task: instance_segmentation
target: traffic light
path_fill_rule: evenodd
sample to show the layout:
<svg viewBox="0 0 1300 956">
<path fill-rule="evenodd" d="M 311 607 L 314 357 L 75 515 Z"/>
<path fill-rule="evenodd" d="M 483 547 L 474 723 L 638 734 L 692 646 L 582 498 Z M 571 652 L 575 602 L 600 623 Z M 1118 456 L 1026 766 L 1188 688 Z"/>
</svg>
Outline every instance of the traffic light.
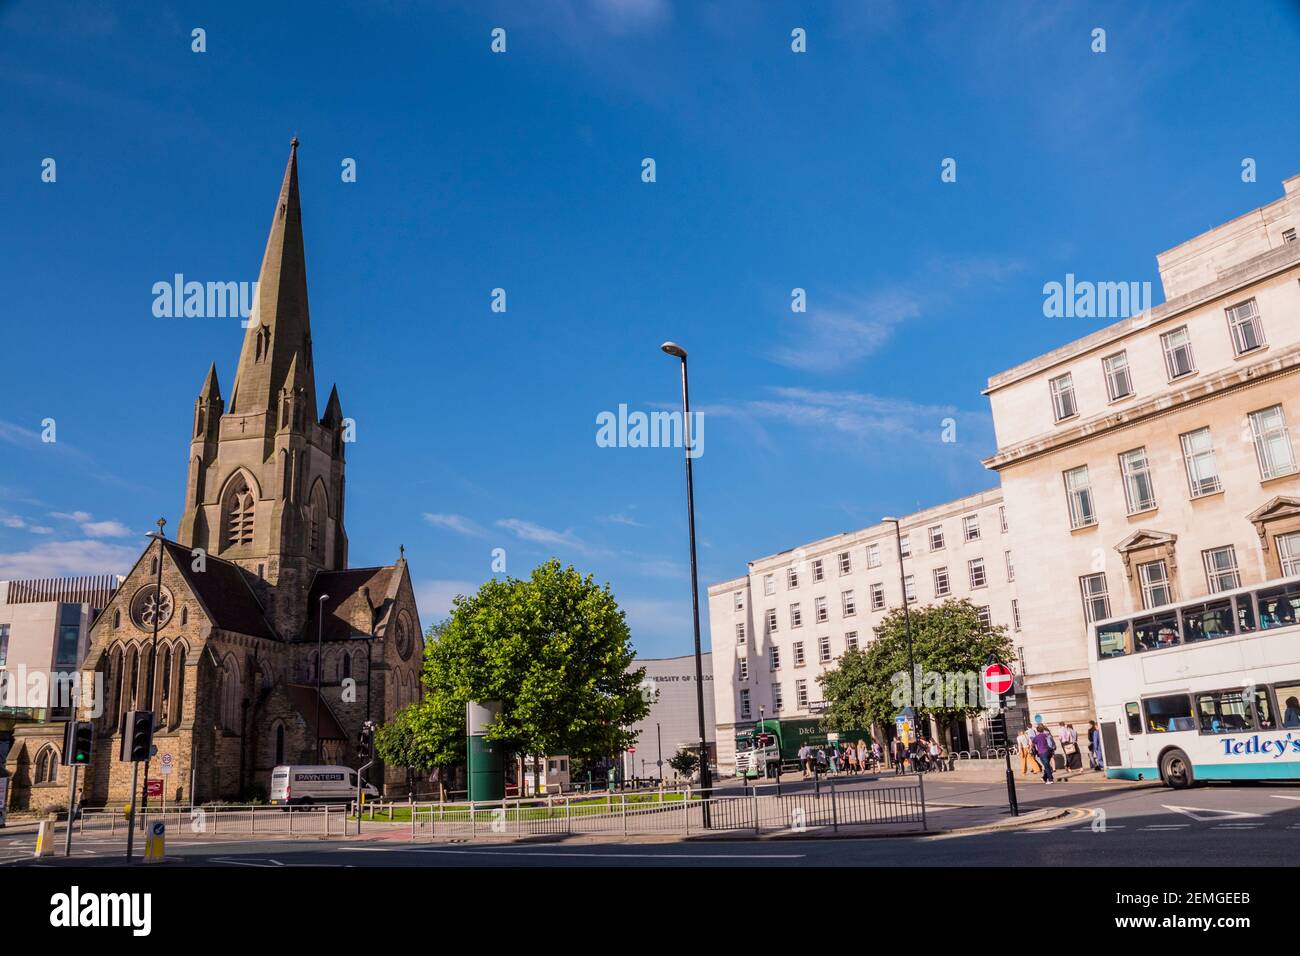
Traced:
<svg viewBox="0 0 1300 956">
<path fill-rule="evenodd" d="M 141 762 L 147 760 L 151 754 L 153 731 L 153 713 L 149 711 L 129 711 L 125 717 L 120 759 L 124 762 Z"/>
<path fill-rule="evenodd" d="M 360 761 L 364 762 L 371 758 L 373 750 L 373 740 L 375 729 L 375 725 L 373 721 L 365 721 L 361 729 L 357 751 L 357 755 Z"/>
<path fill-rule="evenodd" d="M 65 729 L 65 738 L 62 763 L 66 765 L 88 765 L 91 761 L 94 738 L 93 724 L 88 721 L 69 721 Z"/>
</svg>

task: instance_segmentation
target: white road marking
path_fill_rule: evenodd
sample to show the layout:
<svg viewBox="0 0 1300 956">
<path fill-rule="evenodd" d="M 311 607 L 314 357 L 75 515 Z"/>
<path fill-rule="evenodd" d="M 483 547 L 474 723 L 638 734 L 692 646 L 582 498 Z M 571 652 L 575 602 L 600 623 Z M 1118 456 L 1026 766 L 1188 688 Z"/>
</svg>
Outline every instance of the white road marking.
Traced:
<svg viewBox="0 0 1300 956">
<path fill-rule="evenodd" d="M 1202 808 L 1168 805 L 1162 805 L 1167 810 L 1185 815 L 1198 822 L 1212 822 L 1234 818 L 1259 818 L 1264 814 L 1244 811 L 1209 808 Z"/>
<path fill-rule="evenodd" d="M 1292 795 L 1273 794 L 1269 795 L 1276 799 L 1281 799 L 1295 801 L 1300 801 L 1300 796 Z"/>
</svg>

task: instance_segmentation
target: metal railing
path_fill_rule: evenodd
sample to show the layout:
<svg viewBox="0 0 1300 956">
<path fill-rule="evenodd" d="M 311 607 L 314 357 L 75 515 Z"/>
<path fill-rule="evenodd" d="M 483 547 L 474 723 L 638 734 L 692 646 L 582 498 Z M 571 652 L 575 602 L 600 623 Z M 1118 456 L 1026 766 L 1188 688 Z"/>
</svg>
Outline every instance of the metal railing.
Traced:
<svg viewBox="0 0 1300 956">
<path fill-rule="evenodd" d="M 222 805 L 197 807 L 181 806 L 137 811 L 135 819 L 136 828 L 155 822 L 163 822 L 169 837 L 195 837 L 261 835 L 343 836 L 347 834 L 349 807 L 341 805 L 323 805 L 315 807 L 286 807 L 259 805 Z M 77 818 L 78 833 L 115 836 L 127 833 L 128 823 L 126 815 L 119 810 L 101 809 L 84 809 Z"/>
</svg>

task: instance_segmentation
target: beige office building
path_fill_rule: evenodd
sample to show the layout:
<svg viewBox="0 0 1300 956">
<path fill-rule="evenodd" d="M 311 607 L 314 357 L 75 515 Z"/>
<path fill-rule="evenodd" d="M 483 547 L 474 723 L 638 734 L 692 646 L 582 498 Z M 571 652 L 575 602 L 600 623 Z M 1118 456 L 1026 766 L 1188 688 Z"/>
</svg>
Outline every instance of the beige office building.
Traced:
<svg viewBox="0 0 1300 956">
<path fill-rule="evenodd" d="M 1159 255 L 1158 265 L 1167 301 L 1000 374 L 987 383 L 999 448 L 985 464 L 998 473 L 1016 554 L 1023 651 L 1031 710 L 1050 720 L 1085 721 L 1093 715 L 1087 650 L 1088 622 L 1300 572 L 1300 479 L 1293 431 L 1300 421 L 1300 269 L 1300 176 L 1286 181 L 1284 197 Z"/>
<path fill-rule="evenodd" d="M 831 668 L 847 648 L 866 645 L 890 608 L 900 606 L 905 585 L 911 601 L 927 604 L 965 597 L 984 610 L 990 623 L 1003 625 L 1019 644 L 1016 573 L 1001 492 L 992 489 L 900 518 L 905 582 L 901 581 L 894 524 L 879 523 L 858 531 L 840 534 L 750 562 L 747 575 L 708 587 L 719 771 L 725 776 L 735 773 L 735 733 L 763 717 L 797 718 L 818 716 L 824 704 L 817 676 Z"/>
</svg>

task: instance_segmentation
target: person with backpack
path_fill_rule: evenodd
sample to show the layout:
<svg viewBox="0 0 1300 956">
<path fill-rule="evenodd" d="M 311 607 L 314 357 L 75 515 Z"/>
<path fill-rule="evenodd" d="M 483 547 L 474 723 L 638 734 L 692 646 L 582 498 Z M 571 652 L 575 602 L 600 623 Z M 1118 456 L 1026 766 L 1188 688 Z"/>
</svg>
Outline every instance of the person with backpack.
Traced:
<svg viewBox="0 0 1300 956">
<path fill-rule="evenodd" d="M 1033 746 L 1043 770 L 1043 780 L 1045 784 L 1050 785 L 1054 782 L 1053 761 L 1056 748 L 1056 742 L 1045 724 L 1039 723 L 1036 728 L 1036 732 L 1033 738 Z"/>
</svg>

